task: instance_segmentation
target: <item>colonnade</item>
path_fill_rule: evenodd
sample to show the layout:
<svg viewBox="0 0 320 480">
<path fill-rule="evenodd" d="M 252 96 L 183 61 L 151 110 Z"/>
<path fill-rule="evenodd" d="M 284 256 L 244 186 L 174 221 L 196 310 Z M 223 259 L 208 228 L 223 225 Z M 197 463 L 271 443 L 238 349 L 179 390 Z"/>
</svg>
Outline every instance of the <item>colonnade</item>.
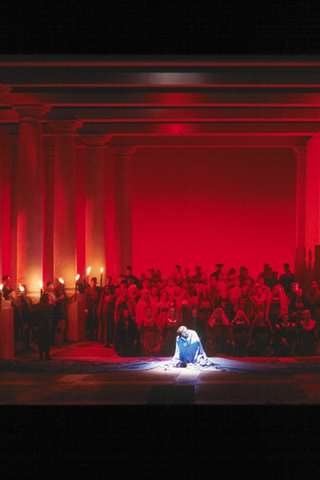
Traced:
<svg viewBox="0 0 320 480">
<path fill-rule="evenodd" d="M 112 137 L 108 134 L 84 135 L 80 132 L 83 125 L 80 120 L 44 120 L 51 109 L 50 105 L 40 104 L 29 104 L 10 107 L 19 115 L 19 136 L 12 135 L 10 124 L 1 124 L 0 129 L 0 268 L 1 276 L 7 274 L 11 276 L 13 285 L 26 283 L 30 292 L 39 292 L 39 280 L 44 282 L 62 276 L 67 286 L 73 288 L 76 274 L 90 265 L 94 274 L 98 275 L 101 267 L 114 277 L 123 271 L 132 261 L 131 163 L 135 149 L 131 146 L 107 146 Z M 296 252 L 295 271 L 302 284 L 306 283 L 315 275 L 320 276 L 320 257 L 318 253 L 320 242 L 320 136 L 314 135 L 305 144 L 294 148 L 297 160 L 296 207 Z M 77 192 L 77 176 L 78 170 L 76 136 L 80 136 L 85 154 L 85 168 L 83 172 L 83 192 Z M 52 141 L 48 146 L 43 130 L 44 121 L 52 128 Z M 7 94 L 10 89 L 0 85 L 0 95 Z"/>
<path fill-rule="evenodd" d="M 11 134 L 9 125 L 0 125 L 0 196 L 1 208 L 0 212 L 1 242 L 0 268 L 1 276 L 10 275 L 13 285 L 26 284 L 31 295 L 39 295 L 39 283 L 63 277 L 67 288 L 74 288 L 75 278 L 80 268 L 83 273 L 86 266 L 92 266 L 91 274 L 99 276 L 101 267 L 113 276 L 123 272 L 126 266 L 132 263 L 131 174 L 131 159 L 134 149 L 129 146 L 108 148 L 107 143 L 112 138 L 107 135 L 81 135 L 82 122 L 78 120 L 49 121 L 48 125 L 53 129 L 54 142 L 47 147 L 42 126 L 44 117 L 50 110 L 50 105 L 13 105 L 13 109 L 19 114 L 20 121 L 18 138 Z M 77 174 L 76 135 L 80 136 L 85 150 L 85 191 L 80 193 L 83 202 L 77 206 Z M 108 175 L 113 176 L 113 199 L 107 191 Z M 106 237 L 111 231 L 106 226 L 110 220 L 114 239 L 107 241 Z M 85 228 L 78 225 L 79 205 Z M 84 257 L 79 258 L 81 246 L 85 248 Z M 110 155 L 114 164 L 114 172 L 110 167 Z M 114 246 L 111 251 L 108 245 Z"/>
</svg>

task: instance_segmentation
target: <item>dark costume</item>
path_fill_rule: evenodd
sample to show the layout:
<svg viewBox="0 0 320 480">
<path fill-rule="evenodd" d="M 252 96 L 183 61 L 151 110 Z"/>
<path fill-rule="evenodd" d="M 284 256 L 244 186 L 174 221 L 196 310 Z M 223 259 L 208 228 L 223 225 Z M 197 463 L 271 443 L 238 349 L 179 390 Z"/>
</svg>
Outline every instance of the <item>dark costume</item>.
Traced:
<svg viewBox="0 0 320 480">
<path fill-rule="evenodd" d="M 200 295 L 200 297 L 198 307 L 198 317 L 202 324 L 202 336 L 201 340 L 202 340 L 205 345 L 206 343 L 206 327 L 207 323 L 210 318 L 213 311 L 213 309 L 211 303 L 209 299 L 204 299 L 202 295 Z"/>
<path fill-rule="evenodd" d="M 242 293 L 241 295 L 236 301 L 234 305 L 234 311 L 237 312 L 241 310 L 250 322 L 253 320 L 254 314 L 254 307 L 252 302 L 248 294 L 243 295 Z"/>
<path fill-rule="evenodd" d="M 58 327 L 63 330 L 64 337 L 64 341 L 68 340 L 67 339 L 68 323 L 68 319 L 67 306 L 68 298 L 65 292 L 63 284 L 59 288 L 55 288 L 53 292 L 54 292 L 56 299 L 54 313 L 54 318 L 52 328 L 52 344 L 55 345 L 55 338 Z"/>
<path fill-rule="evenodd" d="M 126 319 L 122 314 L 116 326 L 115 332 L 114 345 L 115 350 L 118 355 L 124 357 L 131 357 L 138 356 L 140 352 L 139 349 L 139 334 L 135 323 L 130 316 Z"/>
<path fill-rule="evenodd" d="M 215 308 L 222 308 L 229 321 L 234 318 L 235 313 L 234 310 L 233 305 L 229 298 L 228 297 L 224 299 L 220 294 L 215 304 Z"/>
<path fill-rule="evenodd" d="M 284 290 L 287 295 L 291 292 L 291 285 L 294 281 L 295 282 L 294 274 L 289 271 L 280 276 L 279 283 L 283 286 Z"/>
<path fill-rule="evenodd" d="M 302 312 L 307 309 L 309 308 L 309 303 L 307 297 L 303 294 L 302 296 L 298 296 L 297 293 L 295 293 L 289 305 L 289 310 L 288 310 L 290 315 L 295 315 L 297 319 L 297 325 L 302 318 Z"/>
<path fill-rule="evenodd" d="M 253 323 L 252 330 L 252 350 L 251 352 L 253 356 L 262 357 L 268 357 L 274 355 L 274 351 L 272 345 L 273 332 L 270 324 L 267 320 L 256 317 Z"/>
<path fill-rule="evenodd" d="M 22 329 L 23 351 L 27 351 L 31 350 L 30 345 L 30 335 L 32 331 L 34 337 L 34 329 L 33 331 L 35 325 L 34 320 L 34 310 L 33 303 L 31 297 L 24 295 L 20 297 L 21 305 L 20 310 L 22 318 Z"/>
<path fill-rule="evenodd" d="M 273 289 L 271 295 L 270 299 L 269 308 L 268 318 L 270 322 L 273 329 L 274 330 L 275 325 L 279 323 L 279 320 L 283 315 L 288 313 L 288 308 L 289 302 L 288 298 L 285 293 L 283 288 L 281 285 L 277 285 L 277 287 Z"/>
<path fill-rule="evenodd" d="M 2 290 L 3 296 L 5 300 L 9 300 L 10 299 L 9 296 L 13 291 L 13 288 L 9 287 L 11 286 L 4 285 Z"/>
<path fill-rule="evenodd" d="M 99 322 L 97 314 L 97 310 L 100 291 L 101 291 L 99 287 L 95 286 L 96 287 L 88 287 L 85 292 L 85 299 L 87 312 L 85 325 L 85 329 L 88 341 L 97 340 L 98 334 L 98 328 Z"/>
<path fill-rule="evenodd" d="M 115 298 L 111 293 L 107 293 L 103 291 L 98 302 L 97 313 L 99 320 L 98 339 L 100 343 L 106 343 L 108 346 L 114 344 L 114 336 L 115 324 L 114 320 Z"/>
<path fill-rule="evenodd" d="M 145 318 L 140 324 L 139 330 L 140 336 L 140 346 L 142 355 L 146 356 L 150 356 L 159 355 L 160 347 L 160 333 L 153 318 L 149 319 Z"/>
<path fill-rule="evenodd" d="M 228 354 L 230 349 L 230 344 L 229 321 L 222 308 L 217 308 L 213 313 L 207 324 L 207 347 L 208 357 L 213 356 L 217 354 Z"/>
<path fill-rule="evenodd" d="M 298 355 L 303 356 L 313 356 L 318 355 L 317 346 L 317 340 L 316 322 L 310 319 L 308 326 L 302 321 L 298 323 L 297 328 L 298 342 L 297 347 L 297 351 Z"/>
<path fill-rule="evenodd" d="M 274 338 L 274 349 L 277 356 L 284 357 L 294 355 L 295 351 L 294 351 L 297 340 L 297 333 L 296 324 L 292 322 L 288 322 L 287 324 L 280 322 L 275 325 Z"/>
<path fill-rule="evenodd" d="M 181 326 L 181 322 L 178 318 L 172 319 L 168 317 L 165 324 L 163 332 L 163 344 L 162 348 L 164 357 L 165 356 L 172 356 L 174 353 L 177 333 L 176 333 L 179 326 Z"/>
<path fill-rule="evenodd" d="M 37 336 L 38 344 L 40 359 L 44 358 L 42 357 L 44 352 L 47 360 L 49 357 L 51 338 L 51 328 L 53 320 L 53 316 L 54 306 L 49 304 L 40 303 L 34 306 L 35 323 L 37 328 Z"/>
<path fill-rule="evenodd" d="M 230 333 L 233 350 L 233 355 L 237 357 L 242 357 L 248 355 L 249 351 L 249 346 L 251 342 L 251 326 L 249 321 L 244 315 L 242 311 L 238 311 L 238 312 L 235 318 L 231 323 L 230 328 Z"/>
</svg>

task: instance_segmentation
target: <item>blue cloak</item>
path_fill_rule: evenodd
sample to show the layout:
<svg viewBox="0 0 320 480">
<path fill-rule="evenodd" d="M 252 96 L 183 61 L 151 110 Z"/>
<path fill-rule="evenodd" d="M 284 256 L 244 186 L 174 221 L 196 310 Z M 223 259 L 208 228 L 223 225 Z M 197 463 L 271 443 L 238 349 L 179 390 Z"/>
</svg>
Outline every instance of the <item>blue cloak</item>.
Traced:
<svg viewBox="0 0 320 480">
<path fill-rule="evenodd" d="M 188 330 L 189 335 L 188 338 L 185 338 L 177 336 L 175 353 L 172 362 L 173 366 L 184 366 L 180 364 L 185 364 L 191 366 L 200 367 L 198 366 L 204 367 L 214 365 L 209 360 L 204 351 L 200 340 L 198 334 L 193 330 Z"/>
</svg>

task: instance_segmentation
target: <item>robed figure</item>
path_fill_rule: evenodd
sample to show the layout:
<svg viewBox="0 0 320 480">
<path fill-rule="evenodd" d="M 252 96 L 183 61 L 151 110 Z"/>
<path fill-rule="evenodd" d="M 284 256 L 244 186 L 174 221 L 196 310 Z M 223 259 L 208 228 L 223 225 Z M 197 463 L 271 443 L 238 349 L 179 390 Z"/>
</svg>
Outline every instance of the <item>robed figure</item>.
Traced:
<svg viewBox="0 0 320 480">
<path fill-rule="evenodd" d="M 173 366 L 178 367 L 184 367 L 188 365 L 193 366 L 199 366 L 203 367 L 210 366 L 213 364 L 209 360 L 204 351 L 198 335 L 194 330 L 189 330 L 184 326 L 180 326 L 177 331 L 175 354 L 172 360 Z"/>
</svg>

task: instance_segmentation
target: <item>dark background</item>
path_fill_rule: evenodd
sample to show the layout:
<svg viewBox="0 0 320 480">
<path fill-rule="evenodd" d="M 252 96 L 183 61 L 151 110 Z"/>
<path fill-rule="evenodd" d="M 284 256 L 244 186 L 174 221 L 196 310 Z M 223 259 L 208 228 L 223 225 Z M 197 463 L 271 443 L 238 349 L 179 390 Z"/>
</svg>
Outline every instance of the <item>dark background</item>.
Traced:
<svg viewBox="0 0 320 480">
<path fill-rule="evenodd" d="M 256 55 L 274 55 L 278 54 L 293 55 L 320 54 L 320 8 L 309 0 L 303 2 L 281 1 L 255 2 L 234 0 L 199 2 L 194 2 L 187 0 L 173 0 L 169 3 L 143 0 L 128 3 L 114 0 L 79 3 L 64 1 L 53 1 L 48 5 L 39 1 L 29 2 L 4 1 L 0 5 L 0 54 L 66 54 L 124 55 L 128 54 L 189 55 L 237 55 L 241 54 Z"/>
</svg>

